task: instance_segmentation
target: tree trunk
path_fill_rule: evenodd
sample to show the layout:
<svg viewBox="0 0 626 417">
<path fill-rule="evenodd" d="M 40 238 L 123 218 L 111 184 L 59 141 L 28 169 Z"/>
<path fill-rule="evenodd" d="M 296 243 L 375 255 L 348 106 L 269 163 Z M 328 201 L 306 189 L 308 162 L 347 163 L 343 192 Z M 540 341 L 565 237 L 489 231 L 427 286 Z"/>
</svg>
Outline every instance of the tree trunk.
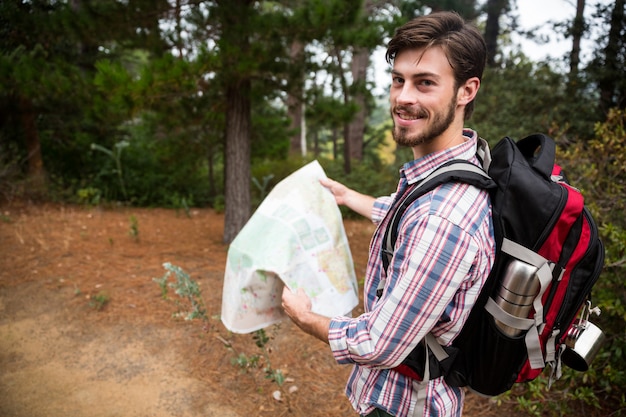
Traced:
<svg viewBox="0 0 626 417">
<path fill-rule="evenodd" d="M 487 53 L 487 65 L 492 68 L 497 65 L 496 61 L 498 39 L 500 32 L 499 20 L 502 13 L 508 5 L 508 0 L 488 0 L 486 5 L 487 13 L 487 19 L 485 27 L 484 38 L 486 43 Z"/>
<path fill-rule="evenodd" d="M 290 53 L 291 62 L 298 73 L 294 78 L 289 90 L 287 98 L 287 109 L 290 122 L 290 131 L 293 132 L 290 141 L 290 147 L 289 154 L 292 156 L 306 156 L 306 143 L 303 139 L 304 131 L 302 128 L 304 123 L 303 98 L 304 73 L 303 72 L 304 43 L 295 39 L 291 44 Z"/>
<path fill-rule="evenodd" d="M 23 131 L 27 153 L 27 159 L 28 167 L 27 174 L 28 192 L 37 196 L 45 196 L 47 192 L 46 175 L 41 150 L 40 140 L 36 123 L 36 114 L 31 101 L 27 98 L 21 96 L 20 101 L 20 120 Z"/>
<path fill-rule="evenodd" d="M 249 219 L 251 210 L 250 182 L 251 178 L 251 75 L 242 70 L 241 62 L 250 62 L 249 52 L 250 44 L 248 33 L 248 17 L 251 0 L 231 0 L 220 2 L 221 14 L 223 29 L 221 41 L 223 46 L 222 50 L 223 68 L 228 69 L 229 73 L 225 80 L 226 119 L 225 138 L 225 208 L 224 243 L 231 243 Z"/>
<path fill-rule="evenodd" d="M 251 174 L 250 147 L 250 127 L 251 115 L 250 96 L 251 84 L 250 80 L 242 80 L 237 84 L 232 84 L 227 89 L 227 104 L 225 146 L 225 213 L 224 242 L 230 244 L 249 219 L 251 210 L 250 183 Z"/>
<path fill-rule="evenodd" d="M 367 68 L 369 64 L 369 59 L 370 51 L 365 48 L 358 48 L 354 53 L 351 64 L 352 75 L 354 91 L 353 100 L 359 109 L 350 123 L 348 130 L 348 135 L 350 158 L 361 161 L 363 158 L 363 152 L 366 116 L 366 96 L 365 89 Z"/>
<path fill-rule="evenodd" d="M 351 156 L 349 136 L 350 128 L 350 120 L 343 120 L 343 125 L 344 147 L 343 151 L 344 163 L 344 173 L 348 175 L 351 171 Z M 335 51 L 335 55 L 337 59 L 339 69 L 338 74 L 342 91 L 343 103 L 346 109 L 349 107 L 350 99 L 346 77 L 343 71 L 343 61 L 340 49 L 336 49 Z"/>
<path fill-rule="evenodd" d="M 620 46 L 621 42 L 620 35 L 625 25 L 625 18 L 624 14 L 625 0 L 616 0 L 614 6 L 611 16 L 611 24 L 609 32 L 607 45 L 604 51 L 605 59 L 601 77 L 599 82 L 600 96 L 600 109 L 606 114 L 611 107 L 625 108 L 625 94 L 620 87 L 624 85 L 624 69 L 620 62 Z"/>
<path fill-rule="evenodd" d="M 213 202 L 217 194 L 215 182 L 214 152 L 213 151 L 214 146 L 210 144 L 208 146 L 207 154 L 208 170 L 207 177 L 209 184 L 209 197 Z"/>
<path fill-rule="evenodd" d="M 578 77 L 578 73 L 580 60 L 580 56 L 581 40 L 585 31 L 584 11 L 585 5 L 585 0 L 577 0 L 576 15 L 574 19 L 571 32 L 572 38 L 572 49 L 570 55 L 570 69 L 569 76 L 570 84 L 575 83 Z"/>
<path fill-rule="evenodd" d="M 317 158 L 318 158 L 320 154 L 319 137 L 319 130 L 317 129 L 313 132 L 314 148 L 314 157 Z"/>
<path fill-rule="evenodd" d="M 178 53 L 178 58 L 181 59 L 183 58 L 183 38 L 182 33 L 184 30 L 182 23 L 181 12 L 182 5 L 180 0 L 176 0 L 174 14 L 175 12 L 175 36 L 174 43 Z"/>
</svg>

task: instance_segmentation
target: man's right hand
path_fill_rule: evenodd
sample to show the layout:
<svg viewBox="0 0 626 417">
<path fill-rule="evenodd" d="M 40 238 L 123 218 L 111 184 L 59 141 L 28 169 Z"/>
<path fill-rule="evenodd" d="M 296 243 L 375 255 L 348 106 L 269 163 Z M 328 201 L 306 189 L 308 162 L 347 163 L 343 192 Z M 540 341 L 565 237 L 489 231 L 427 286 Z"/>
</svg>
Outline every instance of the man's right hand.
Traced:
<svg viewBox="0 0 626 417">
<path fill-rule="evenodd" d="M 319 180 L 322 185 L 331 191 L 338 205 L 345 205 L 354 211 L 371 220 L 371 213 L 375 199 L 373 197 L 359 193 L 354 190 L 349 188 L 343 184 L 329 178 L 323 178 Z"/>
</svg>

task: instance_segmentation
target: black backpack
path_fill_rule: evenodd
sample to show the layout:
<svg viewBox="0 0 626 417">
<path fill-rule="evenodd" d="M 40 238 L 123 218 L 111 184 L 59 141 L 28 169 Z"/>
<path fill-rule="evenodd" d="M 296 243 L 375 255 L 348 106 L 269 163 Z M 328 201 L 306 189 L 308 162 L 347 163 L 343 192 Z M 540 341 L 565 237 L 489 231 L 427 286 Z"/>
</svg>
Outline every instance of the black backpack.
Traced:
<svg viewBox="0 0 626 417">
<path fill-rule="evenodd" d="M 486 142 L 480 138 L 478 155 L 483 161 L 484 170 L 466 161 L 449 161 L 416 186 L 397 204 L 389 210 L 390 220 L 383 239 L 383 266 L 386 270 L 392 258 L 400 221 L 406 208 L 420 196 L 444 183 L 452 181 L 465 182 L 488 190 L 491 196 L 496 247 L 495 263 L 462 330 L 450 346 L 440 347 L 429 334 L 396 370 L 412 378 L 421 379 L 442 376 L 453 386 L 466 386 L 483 395 L 497 395 L 509 390 L 515 382 L 529 381 L 541 374 L 546 365 L 552 366 L 551 381 L 560 377 L 560 361 L 577 370 L 585 371 L 589 363 L 581 363 L 571 351 L 587 317 L 574 322 L 582 307 L 590 306 L 590 290 L 598 279 L 604 262 L 604 248 L 598 237 L 596 224 L 586 208 L 581 193 L 566 182 L 560 169 L 555 163 L 555 142 L 550 138 L 539 133 L 516 142 L 505 136 L 490 153 Z"/>
</svg>

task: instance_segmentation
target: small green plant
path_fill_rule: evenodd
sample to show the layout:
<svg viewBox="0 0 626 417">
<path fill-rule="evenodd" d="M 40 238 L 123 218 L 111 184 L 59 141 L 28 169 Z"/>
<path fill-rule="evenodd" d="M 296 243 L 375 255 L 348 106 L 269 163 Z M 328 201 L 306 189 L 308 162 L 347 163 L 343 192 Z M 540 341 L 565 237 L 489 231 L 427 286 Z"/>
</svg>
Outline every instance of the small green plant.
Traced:
<svg viewBox="0 0 626 417">
<path fill-rule="evenodd" d="M 99 151 L 107 155 L 114 161 L 116 168 L 114 171 L 117 175 L 120 188 L 125 199 L 128 199 L 126 188 L 123 176 L 121 156 L 124 148 L 128 147 L 131 144 L 127 141 L 123 140 L 116 143 L 113 149 L 108 149 L 100 145 L 93 143 L 91 145 L 91 149 Z"/>
<path fill-rule="evenodd" d="M 133 215 L 131 215 L 129 219 L 130 223 L 129 234 L 133 239 L 138 240 L 139 238 L 139 227 L 137 218 Z"/>
<path fill-rule="evenodd" d="M 152 279 L 159 285 L 162 299 L 168 299 L 169 289 L 173 289 L 180 299 L 184 300 L 188 305 L 184 307 L 180 300 L 176 300 L 179 310 L 173 317 L 182 317 L 186 320 L 201 319 L 206 322 L 209 320 L 206 311 L 199 285 L 181 268 L 168 262 L 163 265 L 167 272 L 161 277 Z M 263 370 L 265 377 L 280 386 L 286 381 L 281 369 L 274 369 L 271 364 L 270 354 L 271 350 L 269 344 L 273 337 L 268 335 L 263 328 L 253 333 L 252 337 L 256 346 L 261 350 L 260 354 L 247 355 L 242 352 L 232 359 L 231 363 L 246 372 L 251 369 L 259 368 L 262 358 L 264 365 Z M 222 339 L 227 349 L 233 350 L 231 343 Z M 274 331 L 279 330 L 279 325 L 274 325 Z M 174 281 L 169 280 L 173 277 Z"/>
<path fill-rule="evenodd" d="M 252 337 L 257 347 L 261 350 L 260 354 L 247 355 L 244 353 L 239 353 L 239 355 L 231 359 L 231 363 L 247 373 L 251 369 L 259 369 L 262 357 L 264 365 L 262 369 L 265 374 L 265 378 L 275 383 L 281 387 L 285 380 L 284 375 L 280 369 L 274 369 L 271 364 L 270 354 L 271 350 L 269 343 L 273 337 L 268 336 L 264 329 L 259 329 L 253 333 Z M 232 349 L 231 343 L 225 343 L 227 348 Z M 276 325 L 273 329 L 277 330 L 280 326 Z"/>
<path fill-rule="evenodd" d="M 101 291 L 97 294 L 89 298 L 89 306 L 94 309 L 98 311 L 102 310 L 106 304 L 108 304 L 110 300 L 110 296 L 105 292 Z"/>
<path fill-rule="evenodd" d="M 177 214 L 181 207 L 184 211 L 186 216 L 189 218 L 191 217 L 190 208 L 190 204 L 194 204 L 192 198 L 188 198 L 181 196 L 177 193 L 170 197 L 171 203 L 175 207 Z"/>
<path fill-rule="evenodd" d="M 91 205 L 97 206 L 101 200 L 101 192 L 99 189 L 92 187 L 88 187 L 86 188 L 82 188 L 77 191 L 78 202 L 82 204 Z"/>
<path fill-rule="evenodd" d="M 153 278 L 153 281 L 157 283 L 159 286 L 161 290 L 161 295 L 162 299 L 167 299 L 168 291 L 168 279 L 170 275 L 171 274 L 167 273 L 160 278 Z"/>
<path fill-rule="evenodd" d="M 261 349 L 264 356 L 265 362 L 265 366 L 263 369 L 266 375 L 266 378 L 277 383 L 280 387 L 284 382 L 285 378 L 281 370 L 272 368 L 270 357 L 269 358 L 270 349 L 268 345 L 272 338 L 267 335 L 264 329 L 259 329 L 253 334 L 253 338 L 257 346 Z M 278 330 L 278 325 L 274 327 Z"/>
<path fill-rule="evenodd" d="M 258 189 L 260 193 L 260 199 L 263 200 L 267 194 L 267 189 L 270 182 L 274 177 L 273 173 L 268 175 L 264 176 L 262 180 L 262 183 L 259 182 L 256 177 L 252 177 L 252 181 L 253 183 Z"/>
<path fill-rule="evenodd" d="M 179 297 L 181 299 L 185 301 L 188 305 L 184 306 L 181 300 L 175 300 L 180 310 L 173 315 L 176 317 L 184 317 L 185 320 L 192 320 L 198 318 L 208 322 L 208 319 L 202 298 L 200 288 L 197 282 L 192 279 L 183 269 L 168 262 L 163 264 L 167 272 L 160 278 L 153 278 L 153 281 L 160 285 L 162 298 L 167 299 L 168 293 L 168 289 L 172 288 Z M 175 278 L 174 282 L 168 282 L 171 276 Z"/>
<path fill-rule="evenodd" d="M 258 355 L 254 355 L 248 356 L 244 353 L 240 353 L 237 357 L 231 359 L 231 363 L 236 366 L 245 371 L 251 368 L 258 368 L 259 361 L 261 357 Z"/>
<path fill-rule="evenodd" d="M 225 198 L 223 195 L 219 195 L 214 198 L 214 199 L 212 203 L 212 206 L 214 210 L 218 213 L 223 213 L 225 210 Z"/>
</svg>

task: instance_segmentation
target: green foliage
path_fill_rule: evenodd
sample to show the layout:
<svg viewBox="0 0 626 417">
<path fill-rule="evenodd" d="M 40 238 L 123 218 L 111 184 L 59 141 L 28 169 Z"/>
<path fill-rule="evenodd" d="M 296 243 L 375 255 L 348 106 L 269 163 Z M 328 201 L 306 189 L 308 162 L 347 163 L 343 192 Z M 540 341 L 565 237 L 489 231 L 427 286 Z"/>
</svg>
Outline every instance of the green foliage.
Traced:
<svg viewBox="0 0 626 417">
<path fill-rule="evenodd" d="M 260 181 L 255 177 L 252 178 L 252 182 L 257 188 L 260 193 L 260 198 L 261 200 L 265 198 L 267 194 L 268 186 L 269 183 L 273 177 L 273 174 L 270 174 L 263 177 L 262 181 Z"/>
<path fill-rule="evenodd" d="M 186 217 L 191 218 L 189 202 L 187 198 L 179 196 L 176 192 L 171 198 L 172 203 L 175 208 L 177 209 L 177 214 L 180 207 L 184 210 Z"/>
<path fill-rule="evenodd" d="M 355 162 L 349 175 L 344 173 L 342 161 L 334 161 L 318 157 L 318 161 L 329 177 L 341 182 L 348 186 L 366 194 L 375 195 L 387 195 L 395 191 L 398 178 L 398 167 L 386 165 L 379 160 L 373 160 L 361 163 Z M 255 185 L 253 199 L 254 207 L 258 206 L 275 185 L 294 172 L 312 160 L 295 157 L 284 160 L 267 160 L 252 165 L 252 180 Z M 351 217 L 358 215 L 344 207 L 340 207 L 344 216 Z"/>
<path fill-rule="evenodd" d="M 223 138 L 226 101 L 223 90 L 224 81 L 238 70 L 252 79 L 252 162 L 286 159 L 290 133 L 284 107 L 285 94 L 304 87 L 308 134 L 328 143 L 357 110 L 351 97 L 365 86 L 340 86 L 339 79 L 348 72 L 349 58 L 356 50 L 380 45 L 398 23 L 414 14 L 423 14 L 430 2 L 380 3 L 366 10 L 362 2 L 348 1 L 260 2 L 247 10 L 251 50 L 241 53 L 236 30 L 232 38 L 221 40 L 222 19 L 236 15 L 233 2 L 189 4 L 180 22 L 160 26 L 160 20 L 171 7 L 167 0 L 138 0 L 131 2 L 98 2 L 79 7 L 64 1 L 0 2 L 0 98 L 2 162 L 16 164 L 23 175 L 27 169 L 27 156 L 20 119 L 22 102 L 33 104 L 45 167 L 59 198 L 94 204 L 120 200 L 132 205 L 179 207 L 212 205 L 223 210 Z M 594 79 L 592 64 L 579 79 L 576 92 L 565 91 L 565 78 L 545 65 L 535 65 L 519 54 L 506 57 L 501 69 L 488 70 L 478 103 L 475 126 L 481 135 L 493 141 L 506 134 L 519 138 L 536 130 L 552 132 L 557 124 L 569 138 L 590 137 L 592 122 L 598 118 L 593 101 L 597 100 Z M 124 152 L 124 170 L 91 151 L 92 142 L 110 151 L 124 141 L 130 144 Z M 476 11 L 472 2 L 437 2 L 437 8 L 453 8 L 472 18 Z M 301 61 L 291 59 L 288 46 L 297 40 L 308 46 Z M 223 54 L 235 51 L 236 64 L 224 68 Z M 365 149 L 367 158 L 376 158 L 369 137 Z M 610 17 L 608 8 L 600 15 Z M 603 61 L 593 62 L 602 68 Z"/>
<path fill-rule="evenodd" d="M 173 289 L 178 298 L 174 301 L 179 308 L 173 317 L 182 317 L 186 320 L 200 319 L 204 322 L 209 321 L 199 284 L 195 281 L 182 268 L 168 262 L 163 264 L 166 272 L 161 278 L 153 278 L 154 282 L 158 284 L 161 291 L 161 296 L 164 300 L 168 298 L 169 289 Z M 252 338 L 256 347 L 260 350 L 261 354 L 248 355 L 242 352 L 237 355 L 231 362 L 246 372 L 253 368 L 257 368 L 262 362 L 264 365 L 263 370 L 266 378 L 279 385 L 283 384 L 285 379 L 281 370 L 272 368 L 270 354 L 271 350 L 270 343 L 273 337 L 268 335 L 263 328 L 253 333 Z M 232 349 L 232 345 L 226 341 L 225 345 L 228 349 Z M 274 333 L 278 330 L 280 326 L 274 325 Z M 102 305 L 108 302 L 107 298 Z"/>
<path fill-rule="evenodd" d="M 120 188 L 124 197 L 127 198 L 128 195 L 126 190 L 122 168 L 121 156 L 124 148 L 128 147 L 129 143 L 126 141 L 120 141 L 113 146 L 115 147 L 111 150 L 99 145 L 95 143 L 91 145 L 91 149 L 99 151 L 110 157 L 115 163 L 115 168 L 113 171 L 116 175 L 119 182 Z"/>
<path fill-rule="evenodd" d="M 184 143 L 187 138 L 182 136 L 159 137 L 159 124 L 153 120 L 153 115 L 145 114 L 137 122 L 123 127 L 125 133 L 123 158 L 117 144 L 106 154 L 107 158 L 100 158 L 96 155 L 91 155 L 94 160 L 92 165 L 101 168 L 82 182 L 86 185 L 80 188 L 97 190 L 102 201 L 120 201 L 139 206 L 156 206 L 188 209 L 195 205 L 207 205 L 210 200 L 210 191 L 207 154 L 205 144 L 201 142 Z M 214 178 L 214 190 L 219 192 L 221 188 L 221 170 Z M 103 147 L 93 148 L 104 156 Z"/>
<path fill-rule="evenodd" d="M 602 314 L 592 320 L 607 334 L 607 341 L 587 372 L 581 373 L 565 367 L 563 375 L 549 390 L 545 389 L 547 379 L 543 378 L 514 387 L 512 392 L 503 396 L 504 401 L 515 397 L 519 408 L 530 415 L 543 416 L 556 416 L 573 415 L 583 408 L 613 410 L 616 415 L 622 415 L 626 410 L 626 399 L 623 395 L 623 387 L 626 383 L 626 373 L 623 366 L 626 350 L 626 288 L 623 283 L 623 276 L 626 263 L 626 220 L 623 215 L 626 190 L 626 155 L 624 148 L 626 141 L 625 121 L 626 115 L 623 111 L 611 110 L 605 123 L 598 123 L 595 128 L 595 136 L 589 141 L 580 141 L 558 149 L 558 163 L 564 168 L 568 181 L 582 190 L 586 203 L 600 227 L 600 233 L 606 252 L 605 265 L 598 282 L 592 291 L 593 303 L 601 308 Z"/>
<path fill-rule="evenodd" d="M 235 357 L 231 359 L 231 363 L 239 367 L 242 371 L 247 372 L 258 367 L 263 364 L 263 370 L 265 378 L 275 383 L 281 387 L 285 380 L 284 375 L 280 369 L 274 369 L 271 364 L 270 354 L 271 350 L 270 343 L 273 337 L 268 335 L 265 329 L 259 329 L 252 334 L 252 338 L 256 346 L 262 352 L 249 355 L 242 352 Z M 280 327 L 276 324 L 273 328 L 275 333 Z M 226 346 L 231 349 L 232 347 L 229 343 Z"/>
<path fill-rule="evenodd" d="M 249 369 L 258 367 L 259 361 L 261 358 L 261 356 L 257 354 L 249 356 L 242 352 L 236 357 L 231 359 L 231 363 L 239 368 L 246 373 Z"/>
<path fill-rule="evenodd" d="M 604 111 L 608 111 L 611 107 L 626 108 L 626 69 L 625 65 L 626 59 L 626 42 L 624 41 L 626 32 L 626 7 L 624 2 L 598 2 L 596 6 L 595 21 L 596 45 L 593 58 L 588 64 L 584 72 L 587 78 L 582 82 L 587 82 L 598 89 L 599 97 L 599 107 Z"/>
<path fill-rule="evenodd" d="M 174 317 L 182 317 L 186 320 L 200 319 L 204 321 L 208 321 L 204 304 L 199 284 L 195 281 L 181 268 L 168 262 L 163 265 L 167 272 L 160 278 L 153 278 L 153 281 L 157 283 L 161 290 L 161 295 L 165 300 L 168 296 L 168 289 L 171 288 L 179 298 L 175 300 L 179 309 L 174 315 Z M 173 283 L 169 280 L 172 276 L 174 277 Z"/>
<path fill-rule="evenodd" d="M 93 85 L 97 92 L 94 96 L 94 100 L 92 110 L 97 117 L 107 117 L 107 121 L 113 126 L 118 126 L 128 119 L 132 114 L 136 106 L 134 97 L 132 74 L 127 71 L 120 62 L 112 62 L 107 59 L 96 61 L 95 66 L 96 71 L 94 75 Z"/>
<path fill-rule="evenodd" d="M 78 189 L 76 193 L 79 204 L 84 204 L 97 206 L 101 201 L 101 192 L 97 188 L 91 187 L 84 188 Z"/>
<path fill-rule="evenodd" d="M 266 375 L 266 378 L 277 383 L 280 387 L 284 381 L 284 375 L 280 369 L 273 369 L 271 364 L 270 355 L 269 357 L 270 350 L 269 343 L 273 337 L 268 336 L 264 329 L 258 329 L 253 335 L 253 339 L 257 347 L 262 350 L 265 360 L 265 364 L 264 371 Z M 280 326 L 274 326 L 275 331 Z"/>
<path fill-rule="evenodd" d="M 255 100 L 252 115 L 252 143 L 251 158 L 253 164 L 259 161 L 270 159 L 277 160 L 281 160 L 285 158 L 289 149 L 289 121 L 286 116 L 285 109 L 274 106 L 262 100 Z"/>
<path fill-rule="evenodd" d="M 301 167 L 307 164 L 311 160 L 299 158 L 291 158 L 284 160 L 274 160 L 268 159 L 261 161 L 255 162 L 252 166 L 251 170 L 252 174 L 252 181 L 255 186 L 253 189 L 253 207 L 257 207 L 274 186 Z"/>
<path fill-rule="evenodd" d="M 626 319 L 626 288 L 623 283 L 623 276 L 626 265 L 626 221 L 624 217 L 626 188 L 626 154 L 624 150 L 626 143 L 626 113 L 622 110 L 613 109 L 609 113 L 606 122 L 597 124 L 595 138 L 587 143 L 573 145 L 564 152 L 564 158 L 569 164 L 566 171 L 574 184 L 580 185 L 588 200 L 593 202 L 592 209 L 601 226 L 600 232 L 606 251 L 605 267 L 595 290 L 595 303 L 603 310 L 598 323 L 608 336 L 608 342 L 604 348 L 604 354 L 594 366 L 595 387 L 604 394 L 602 400 L 615 404 L 616 409 L 626 410 L 626 400 L 620 397 L 621 389 L 626 383 L 626 374 L 623 370 L 624 353 L 626 349 L 626 335 L 623 330 Z"/>
<path fill-rule="evenodd" d="M 109 294 L 103 291 L 99 291 L 96 295 L 90 297 L 89 300 L 89 306 L 94 309 L 98 311 L 102 310 L 109 302 L 110 298 Z"/>
<path fill-rule="evenodd" d="M 566 89 L 566 76 L 556 72 L 546 63 L 533 63 L 521 54 L 509 56 L 501 68 L 486 68 L 483 81 L 477 97 L 475 111 L 469 123 L 479 134 L 493 144 L 505 136 L 509 136 L 517 140 L 536 132 L 544 132 L 556 136 L 558 125 L 560 134 L 566 135 L 574 140 L 592 137 L 594 121 L 599 120 L 599 114 L 595 111 L 594 96 L 573 97 Z"/>
<path fill-rule="evenodd" d="M 15 148 L 11 147 L 12 155 L 24 169 L 29 155 L 24 145 L 24 133 L 21 118 L 25 111 L 32 111 L 37 124 L 28 128 L 36 130 L 34 138 L 40 141 L 44 165 L 54 187 L 63 190 L 69 189 L 68 195 L 75 195 L 76 190 L 90 188 L 89 179 L 100 165 L 91 163 L 89 148 L 91 143 L 97 143 L 107 148 L 123 139 L 115 129 L 130 118 L 132 109 L 121 98 L 128 96 L 129 77 L 113 60 L 116 47 L 132 45 L 146 19 L 137 18 L 138 2 L 134 2 L 133 7 L 125 10 L 120 2 L 101 2 L 75 7 L 67 2 L 40 1 L 22 2 L 13 0 L 0 2 L 0 108 L 3 130 L 1 141 L 17 144 Z M 156 16 L 154 6 L 160 1 L 151 1 L 151 15 Z"/>
<path fill-rule="evenodd" d="M 158 284 L 161 291 L 161 298 L 163 299 L 167 299 L 169 290 L 169 284 L 168 280 L 170 275 L 166 273 L 160 278 L 153 278 L 153 281 L 157 283 Z"/>
<path fill-rule="evenodd" d="M 130 224 L 129 231 L 129 235 L 135 240 L 139 240 L 139 225 L 136 216 L 132 215 L 131 215 L 129 219 Z"/>
</svg>

